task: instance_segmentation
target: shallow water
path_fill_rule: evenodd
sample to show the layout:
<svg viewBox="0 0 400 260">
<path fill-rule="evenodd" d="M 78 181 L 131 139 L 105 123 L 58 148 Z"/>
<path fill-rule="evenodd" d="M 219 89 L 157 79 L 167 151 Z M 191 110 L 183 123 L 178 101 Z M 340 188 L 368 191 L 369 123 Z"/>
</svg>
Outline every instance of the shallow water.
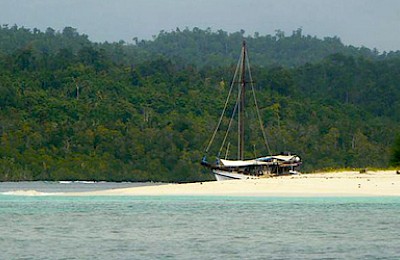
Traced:
<svg viewBox="0 0 400 260">
<path fill-rule="evenodd" d="M 13 192 L 24 191 L 35 191 L 38 193 L 44 193 L 67 192 L 80 192 L 102 190 L 121 188 L 136 187 L 140 186 L 161 185 L 161 183 L 141 182 L 122 182 L 118 183 L 114 182 L 98 182 L 82 181 L 72 182 L 68 181 L 62 182 L 54 182 L 37 181 L 33 182 L 0 182 L 0 194 L 5 193 L 12 194 Z"/>
<path fill-rule="evenodd" d="M 57 196 L 22 196 L 0 195 L 0 237 L 1 259 L 204 259 L 400 259 L 399 234 L 400 220 L 400 197 L 368 198 L 299 198 L 213 197 L 158 196 L 148 197 L 79 197 Z"/>
</svg>

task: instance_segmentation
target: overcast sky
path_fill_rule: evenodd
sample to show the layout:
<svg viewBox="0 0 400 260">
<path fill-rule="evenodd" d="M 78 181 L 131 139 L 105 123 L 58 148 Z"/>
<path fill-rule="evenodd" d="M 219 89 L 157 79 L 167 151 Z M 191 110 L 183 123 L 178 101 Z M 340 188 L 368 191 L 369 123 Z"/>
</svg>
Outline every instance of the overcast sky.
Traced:
<svg viewBox="0 0 400 260">
<path fill-rule="evenodd" d="M 124 40 L 131 43 L 134 36 L 140 39 L 151 39 L 152 35 L 157 35 L 160 30 L 172 31 L 178 27 L 182 29 L 197 27 L 204 29 L 208 27 L 215 31 L 221 29 L 229 32 L 233 32 L 244 29 L 248 35 L 258 31 L 261 35 L 274 34 L 277 29 L 283 30 L 288 35 L 298 28 L 302 28 L 304 34 L 315 35 L 319 37 L 332 36 L 339 36 L 345 44 L 360 47 L 376 48 L 380 51 L 400 50 L 400 0 L 0 0 L 0 24 L 18 25 L 30 28 L 37 28 L 43 31 L 48 27 L 58 30 L 62 30 L 66 26 L 77 28 L 78 32 L 87 34 L 92 41 L 115 41 Z"/>
</svg>

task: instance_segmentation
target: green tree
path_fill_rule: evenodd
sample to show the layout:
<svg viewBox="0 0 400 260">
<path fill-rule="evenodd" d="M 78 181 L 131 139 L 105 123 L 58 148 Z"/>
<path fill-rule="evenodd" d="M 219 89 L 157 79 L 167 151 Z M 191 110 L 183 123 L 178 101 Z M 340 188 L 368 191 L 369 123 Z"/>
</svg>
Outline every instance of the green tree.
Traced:
<svg viewBox="0 0 400 260">
<path fill-rule="evenodd" d="M 399 166 L 400 164 L 400 135 L 398 135 L 394 141 L 393 146 L 392 144 L 391 152 L 390 165 L 393 166 Z"/>
</svg>

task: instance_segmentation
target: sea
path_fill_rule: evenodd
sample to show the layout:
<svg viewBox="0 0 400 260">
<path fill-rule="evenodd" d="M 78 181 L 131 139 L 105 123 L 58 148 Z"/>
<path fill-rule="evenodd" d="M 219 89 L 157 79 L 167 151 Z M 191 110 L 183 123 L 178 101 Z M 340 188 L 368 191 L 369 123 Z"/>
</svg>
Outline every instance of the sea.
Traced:
<svg viewBox="0 0 400 260">
<path fill-rule="evenodd" d="M 65 195 L 59 196 L 53 192 L 72 192 L 138 186 L 154 184 L 120 183 L 76 183 L 28 182 L 26 183 L 0 183 L 0 259 L 400 259 L 400 197 L 240 197 L 208 196 L 97 196 L 77 197 Z M 21 190 L 35 191 L 21 194 Z"/>
</svg>

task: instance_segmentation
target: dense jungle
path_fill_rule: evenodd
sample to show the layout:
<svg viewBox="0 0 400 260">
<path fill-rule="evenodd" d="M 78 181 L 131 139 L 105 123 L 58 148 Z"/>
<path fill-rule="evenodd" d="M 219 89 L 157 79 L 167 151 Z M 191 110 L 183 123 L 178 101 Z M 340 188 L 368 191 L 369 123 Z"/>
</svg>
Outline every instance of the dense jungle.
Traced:
<svg viewBox="0 0 400 260">
<path fill-rule="evenodd" d="M 274 35 L 246 35 L 245 31 L 230 33 L 220 30 L 189 28 L 161 32 L 150 40 L 133 38 L 131 42 L 91 42 L 88 35 L 80 34 L 76 28 L 66 27 L 61 32 L 48 27 L 46 31 L 15 26 L 1 25 L 0 30 L 0 181 L 38 180 L 80 180 L 184 182 L 208 180 L 213 177 L 199 164 L 221 113 L 240 51 L 242 39 L 246 40 L 264 129 L 272 152 L 292 151 L 303 158 L 303 172 L 342 168 L 389 167 L 400 163 L 400 138 L 396 139 L 400 118 L 400 51 L 381 52 L 363 47 L 345 46 L 337 36 L 321 38 L 305 35 L 300 28 L 288 35 L 278 29 Z M 249 124 L 247 157 L 266 155 L 257 120 Z M 211 161 L 219 150 L 218 143 L 223 137 L 221 132 L 208 155 Z M 255 118 L 254 109 L 249 109 L 248 118 Z M 235 156 L 233 142 L 231 156 Z"/>
</svg>

